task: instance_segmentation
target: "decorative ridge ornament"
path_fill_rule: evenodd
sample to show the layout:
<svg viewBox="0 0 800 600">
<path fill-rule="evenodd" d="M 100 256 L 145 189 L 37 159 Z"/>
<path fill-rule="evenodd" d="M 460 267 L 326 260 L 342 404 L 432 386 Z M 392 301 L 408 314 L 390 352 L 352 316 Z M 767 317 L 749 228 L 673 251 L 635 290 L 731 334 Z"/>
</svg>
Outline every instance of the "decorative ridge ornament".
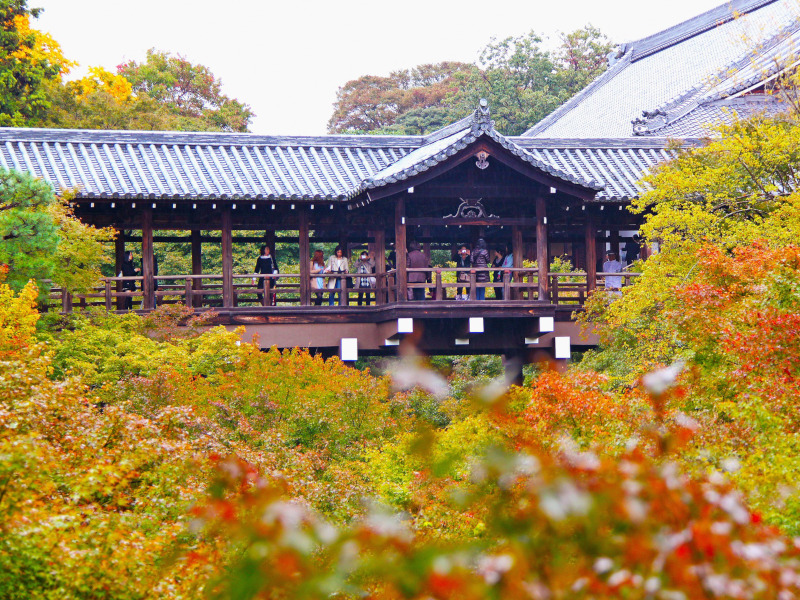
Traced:
<svg viewBox="0 0 800 600">
<path fill-rule="evenodd" d="M 491 119 L 489 105 L 487 98 L 480 98 L 479 107 L 473 112 L 472 126 L 472 130 L 476 132 L 481 131 L 487 131 L 493 129 L 495 124 Z"/>
<path fill-rule="evenodd" d="M 489 167 L 488 159 L 489 155 L 486 151 L 481 151 L 476 154 L 477 161 L 476 165 L 479 169 L 483 170 Z"/>
<path fill-rule="evenodd" d="M 496 219 L 500 216 L 489 214 L 488 212 L 481 202 L 483 198 L 473 199 L 458 198 L 461 202 L 455 214 L 446 215 L 442 218 L 447 219 Z"/>
</svg>

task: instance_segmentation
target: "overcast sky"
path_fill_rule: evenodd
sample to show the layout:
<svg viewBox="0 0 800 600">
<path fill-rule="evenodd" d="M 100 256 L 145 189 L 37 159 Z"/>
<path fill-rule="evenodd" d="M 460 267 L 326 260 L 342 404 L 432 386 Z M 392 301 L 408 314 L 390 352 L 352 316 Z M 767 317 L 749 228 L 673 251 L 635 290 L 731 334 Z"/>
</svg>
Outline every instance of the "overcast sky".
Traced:
<svg viewBox="0 0 800 600">
<path fill-rule="evenodd" d="M 716 6 L 721 0 L 672 0 L 667 3 L 646 3 L 639 0 L 485 0 L 404 0 L 389 3 L 376 0 L 290 0 L 284 3 L 267 0 L 61 0 L 29 0 L 29 5 L 46 9 L 34 26 L 50 33 L 61 45 L 67 57 L 80 63 L 77 74 L 96 64 L 112 70 L 124 60 L 142 60 L 148 47 L 181 54 L 191 61 L 208 66 L 223 83 L 223 92 L 249 104 L 257 115 L 251 128 L 255 133 L 309 135 L 325 133 L 337 89 L 347 81 L 366 74 L 385 75 L 393 70 L 447 60 L 474 62 L 481 48 L 492 38 L 523 34 L 532 29 L 554 41 L 560 32 L 568 32 L 590 23 L 601 29 L 615 42 L 631 41 L 656 32 Z"/>
</svg>

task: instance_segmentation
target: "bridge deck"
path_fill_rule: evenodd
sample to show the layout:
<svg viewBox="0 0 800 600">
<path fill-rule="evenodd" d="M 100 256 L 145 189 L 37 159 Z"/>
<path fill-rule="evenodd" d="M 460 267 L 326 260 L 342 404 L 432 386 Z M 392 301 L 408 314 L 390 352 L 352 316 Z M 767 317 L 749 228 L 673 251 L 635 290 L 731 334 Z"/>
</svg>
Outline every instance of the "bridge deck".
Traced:
<svg viewBox="0 0 800 600">
<path fill-rule="evenodd" d="M 217 275 L 161 276 L 155 296 L 159 304 L 183 304 L 198 313 L 214 310 L 214 323 L 231 328 L 245 326 L 245 340 L 257 338 L 262 347 L 306 347 L 328 353 L 349 354 L 344 348 L 356 348 L 357 354 L 393 354 L 403 339 L 411 337 L 420 350 L 433 354 L 469 354 L 480 353 L 511 354 L 546 351 L 557 356 L 564 353 L 563 348 L 574 350 L 594 346 L 598 340 L 592 335 L 584 336 L 574 321 L 573 312 L 581 310 L 588 292 L 584 273 L 549 273 L 546 297 L 540 300 L 535 269 L 517 269 L 502 282 L 478 282 L 473 269 L 468 282 L 443 281 L 442 269 L 429 269 L 431 282 L 406 284 L 409 289 L 422 289 L 433 298 L 420 301 L 399 298 L 392 272 L 378 278 L 374 288 L 350 288 L 346 274 L 339 279 L 345 288 L 316 290 L 303 302 L 298 292 L 297 273 L 267 276 L 239 275 L 233 296 L 235 306 L 224 306 Z M 51 290 L 49 308 L 67 312 L 94 307 L 114 312 L 126 312 L 123 306 L 144 301 L 142 289 L 122 291 L 142 277 L 112 277 L 103 279 L 101 286 L 87 294 L 71 295 L 57 288 Z M 469 292 L 472 299 L 479 288 L 485 288 L 486 300 L 456 300 L 456 292 Z M 610 274 L 599 273 L 597 281 L 602 285 L 605 276 L 619 278 L 628 285 L 636 273 Z M 372 297 L 372 304 L 358 305 L 360 294 Z M 150 310 L 135 310 L 142 315 Z M 327 304 L 332 296 L 335 304 Z"/>
</svg>

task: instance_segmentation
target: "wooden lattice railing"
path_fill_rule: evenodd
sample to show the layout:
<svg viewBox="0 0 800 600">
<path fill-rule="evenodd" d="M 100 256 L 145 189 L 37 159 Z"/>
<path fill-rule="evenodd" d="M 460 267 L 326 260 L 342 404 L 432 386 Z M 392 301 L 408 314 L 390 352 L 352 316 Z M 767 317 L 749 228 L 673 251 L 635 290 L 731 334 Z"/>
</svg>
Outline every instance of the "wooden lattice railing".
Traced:
<svg viewBox="0 0 800 600">
<path fill-rule="evenodd" d="M 368 281 L 375 283 L 367 287 L 359 287 L 363 274 L 339 274 L 311 275 L 309 300 L 302 302 L 300 274 L 293 273 L 268 275 L 238 274 L 232 276 L 230 308 L 244 307 L 301 306 L 357 306 L 369 303 L 380 305 L 411 301 L 414 289 L 423 289 L 427 301 L 451 301 L 465 297 L 475 302 L 480 288 L 485 290 L 485 300 L 494 304 L 517 302 L 534 302 L 581 307 L 590 292 L 585 273 L 548 273 L 544 296 L 540 298 L 539 273 L 533 268 L 503 268 L 502 281 L 479 281 L 481 271 L 490 275 L 497 269 L 437 268 L 407 269 L 408 279 L 424 279 L 406 282 L 407 297 L 402 299 L 396 271 L 367 275 Z M 143 277 L 104 277 L 98 286 L 88 293 L 70 294 L 57 287 L 51 287 L 44 308 L 69 312 L 77 308 L 101 307 L 108 311 L 123 311 L 127 303 L 137 309 L 144 305 Z M 193 308 L 224 306 L 223 276 L 219 274 L 198 275 L 164 275 L 155 278 L 154 300 L 156 305 L 180 303 Z M 606 278 L 617 278 L 622 288 L 631 285 L 639 273 L 624 272 L 620 273 L 598 273 L 594 288 L 606 288 Z M 323 288 L 314 287 L 322 280 Z"/>
</svg>

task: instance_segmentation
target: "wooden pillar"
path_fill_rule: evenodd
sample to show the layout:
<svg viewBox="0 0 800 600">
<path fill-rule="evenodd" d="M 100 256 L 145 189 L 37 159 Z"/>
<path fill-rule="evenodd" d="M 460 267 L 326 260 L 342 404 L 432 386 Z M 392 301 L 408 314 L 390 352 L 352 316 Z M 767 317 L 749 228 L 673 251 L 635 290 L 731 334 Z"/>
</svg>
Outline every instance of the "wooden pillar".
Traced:
<svg viewBox="0 0 800 600">
<path fill-rule="evenodd" d="M 233 295 L 233 282 L 232 231 L 232 218 L 231 209 L 229 205 L 222 206 L 221 217 L 221 236 L 222 240 L 221 245 L 222 262 L 223 308 L 229 308 L 233 307 L 234 300 Z"/>
<path fill-rule="evenodd" d="M 377 289 L 376 290 L 376 304 L 382 304 L 386 301 L 383 290 L 386 285 L 386 281 L 382 276 L 386 271 L 386 236 L 385 231 L 382 227 L 374 231 L 374 253 Z"/>
<path fill-rule="evenodd" d="M 118 229 L 116 238 L 115 239 L 115 266 L 114 277 L 118 276 L 122 270 L 122 264 L 124 259 L 125 247 L 125 235 L 123 229 Z M 124 299 L 118 296 L 116 306 L 117 310 L 123 310 L 124 306 Z M 117 280 L 115 287 L 116 291 L 121 293 L 122 289 L 122 282 Z"/>
<path fill-rule="evenodd" d="M 548 271 L 549 267 L 548 246 L 548 233 L 547 220 L 546 201 L 544 195 L 537 195 L 535 202 L 536 218 L 536 241 L 537 255 L 538 277 L 538 300 L 542 301 L 548 299 Z"/>
<path fill-rule="evenodd" d="M 354 265 L 354 261 L 351 260 L 349 249 L 349 245 L 348 230 L 343 228 L 339 232 L 339 240 L 338 245 L 342 248 L 343 256 L 347 258 L 350 272 L 352 272 Z M 348 287 L 348 282 L 349 278 L 340 278 L 340 281 L 341 290 L 339 294 L 339 306 L 348 306 L 350 290 Z"/>
<path fill-rule="evenodd" d="M 521 226 L 515 225 L 512 228 L 512 248 L 513 268 L 521 268 L 523 264 L 523 253 L 524 249 L 523 244 L 523 232 Z M 517 289 L 513 289 L 510 298 L 504 295 L 504 299 L 519 299 L 521 291 Z M 521 275 L 515 273 L 514 280 L 517 281 L 522 281 Z M 504 281 L 509 278 L 504 277 Z"/>
<path fill-rule="evenodd" d="M 397 199 L 395 207 L 395 246 L 397 273 L 397 300 L 404 303 L 407 299 L 407 270 L 406 258 L 407 254 L 406 241 L 405 206 L 405 200 L 402 196 Z"/>
<path fill-rule="evenodd" d="M 191 249 L 192 271 L 192 275 L 202 275 L 202 255 L 201 230 L 191 230 Z M 197 291 L 202 290 L 202 279 L 192 279 L 191 289 Z M 193 306 L 198 307 L 202 306 L 203 300 L 203 296 L 195 296 L 193 300 Z"/>
<path fill-rule="evenodd" d="M 376 273 L 381 274 L 386 272 L 386 235 L 385 230 L 382 228 L 374 231 L 375 247 L 375 263 Z"/>
<path fill-rule="evenodd" d="M 268 229 L 270 230 L 265 230 L 264 239 L 265 240 L 264 244 L 270 248 L 271 254 L 277 261 L 276 240 L 276 233 L 275 229 Z"/>
<path fill-rule="evenodd" d="M 615 252 L 615 259 L 622 263 L 621 257 L 620 248 L 620 241 L 619 228 L 610 230 L 610 234 L 611 252 Z"/>
<path fill-rule="evenodd" d="M 422 251 L 426 258 L 429 264 L 431 264 L 431 246 L 430 241 L 427 241 L 422 244 Z M 426 239 L 430 240 L 430 227 L 422 227 L 422 236 Z"/>
<path fill-rule="evenodd" d="M 142 284 L 143 296 L 143 309 L 150 310 L 154 308 L 154 283 L 153 276 L 154 272 L 153 253 L 153 216 L 151 207 L 142 208 L 142 272 L 143 280 Z"/>
<path fill-rule="evenodd" d="M 593 212 L 588 206 L 585 212 L 586 217 L 585 226 L 585 244 L 587 283 L 587 291 L 590 292 L 594 290 L 596 285 L 596 277 L 597 257 L 596 253 L 597 247 L 597 242 L 596 238 L 597 228 Z"/>
<path fill-rule="evenodd" d="M 299 212 L 299 255 L 300 289 L 300 302 L 301 306 L 307 306 L 311 304 L 311 277 L 310 260 L 309 215 L 305 209 L 301 208 Z"/>
</svg>

